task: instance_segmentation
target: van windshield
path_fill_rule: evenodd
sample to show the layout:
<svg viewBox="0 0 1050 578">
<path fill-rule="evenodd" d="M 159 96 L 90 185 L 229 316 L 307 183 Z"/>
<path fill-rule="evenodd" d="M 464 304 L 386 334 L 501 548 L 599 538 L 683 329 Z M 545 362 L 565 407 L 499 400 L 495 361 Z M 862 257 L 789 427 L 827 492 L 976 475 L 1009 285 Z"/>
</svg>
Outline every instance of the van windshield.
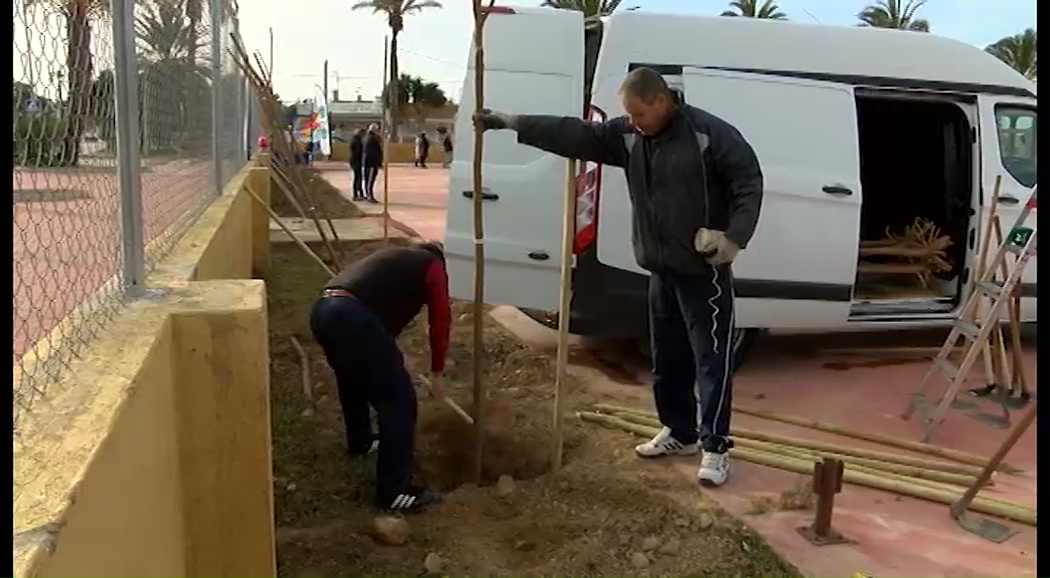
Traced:
<svg viewBox="0 0 1050 578">
<path fill-rule="evenodd" d="M 1037 182 L 1036 160 L 1037 156 L 1037 113 L 1035 109 L 1022 107 L 998 106 L 996 111 L 1001 159 L 1005 169 L 1016 181 L 1026 187 L 1033 187 Z"/>
</svg>

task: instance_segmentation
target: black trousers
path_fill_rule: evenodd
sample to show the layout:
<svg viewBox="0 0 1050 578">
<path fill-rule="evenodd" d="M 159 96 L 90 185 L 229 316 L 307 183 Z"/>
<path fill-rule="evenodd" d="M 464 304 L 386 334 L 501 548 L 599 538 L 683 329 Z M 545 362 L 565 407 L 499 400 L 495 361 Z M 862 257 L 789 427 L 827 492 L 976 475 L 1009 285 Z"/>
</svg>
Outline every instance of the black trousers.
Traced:
<svg viewBox="0 0 1050 578">
<path fill-rule="evenodd" d="M 406 490 L 410 481 L 414 450 L 414 435 L 417 416 L 417 399 L 412 381 L 405 367 L 402 355 L 394 339 L 385 329 L 375 314 L 354 297 L 332 296 L 319 298 L 313 305 L 311 313 L 311 329 L 336 377 L 339 398 L 345 423 L 348 447 L 351 455 L 364 455 L 375 438 L 370 421 L 369 406 L 375 409 L 378 419 L 379 452 L 377 465 L 376 496 L 379 501 L 387 501 Z"/>
<path fill-rule="evenodd" d="M 720 453 L 730 449 L 729 435 L 732 395 L 732 346 L 734 297 L 732 274 L 730 266 L 721 266 L 705 274 L 687 275 L 671 273 L 652 273 L 649 283 L 649 307 L 655 402 L 661 423 L 670 428 L 675 439 L 683 443 L 701 441 L 704 451 Z"/>
<path fill-rule="evenodd" d="M 362 175 L 363 171 L 363 167 L 359 164 L 351 165 L 352 176 L 352 189 L 354 198 L 364 196 Z"/>
<path fill-rule="evenodd" d="M 374 186 L 379 173 L 380 167 L 365 166 L 363 176 L 365 193 L 368 198 L 375 198 Z"/>
</svg>

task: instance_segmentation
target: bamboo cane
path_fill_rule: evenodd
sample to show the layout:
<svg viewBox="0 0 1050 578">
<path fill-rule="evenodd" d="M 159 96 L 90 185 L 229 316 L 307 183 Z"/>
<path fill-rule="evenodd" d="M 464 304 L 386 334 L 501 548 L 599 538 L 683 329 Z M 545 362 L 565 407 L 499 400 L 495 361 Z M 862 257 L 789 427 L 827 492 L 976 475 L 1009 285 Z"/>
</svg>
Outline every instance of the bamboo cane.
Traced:
<svg viewBox="0 0 1050 578">
<path fill-rule="evenodd" d="M 952 504 L 961 496 L 961 492 L 954 492 L 896 479 L 888 479 L 883 476 L 847 468 L 844 473 L 843 481 L 845 482 L 944 504 Z M 812 460 L 807 460 L 741 448 L 732 448 L 729 453 L 734 457 L 745 461 L 806 475 L 812 474 Z M 1034 509 L 1009 505 L 977 498 L 971 504 L 971 510 L 1035 526 L 1036 522 L 1036 514 Z M 617 429 L 643 437 L 652 437 L 660 430 L 656 428 L 630 422 L 618 417 L 588 412 L 578 412 L 577 416 L 582 420 L 598 424 L 611 429 Z"/>
<path fill-rule="evenodd" d="M 851 447 L 836 444 L 767 433 L 743 428 L 732 428 L 730 434 L 735 438 L 742 437 L 782 445 L 807 448 L 812 450 L 862 458 L 903 465 L 975 477 L 979 474 L 980 468 L 962 464 L 934 461 L 922 458 Z M 636 421 L 651 427 L 660 427 L 660 423 L 650 415 L 624 412 L 614 412 L 618 417 L 631 421 Z"/>
<path fill-rule="evenodd" d="M 475 431 L 473 449 L 473 471 L 475 482 L 481 482 L 483 463 L 485 420 L 485 385 L 483 380 L 484 342 L 483 336 L 484 320 L 484 264 L 483 177 L 482 172 L 483 164 L 484 128 L 475 124 L 472 158 L 474 253 L 473 344 L 473 415 L 475 422 Z M 481 0 L 473 0 L 473 16 L 474 114 L 479 115 L 484 108 L 484 27 L 486 16 Z"/>
<path fill-rule="evenodd" d="M 984 224 L 978 258 L 973 277 L 975 280 L 983 277 L 987 263 L 989 246 L 992 240 L 993 226 L 995 219 L 995 210 L 999 197 L 1002 177 L 998 174 L 994 182 L 989 212 Z M 986 384 L 996 384 L 996 373 L 990 343 L 986 341 L 980 345 Z M 973 322 L 984 317 L 987 307 L 985 298 L 981 296 L 981 301 L 979 302 L 972 315 L 967 321 Z"/>
<path fill-rule="evenodd" d="M 738 436 L 732 438 L 735 445 L 774 453 L 778 451 L 789 452 L 812 458 L 827 457 L 839 459 L 848 465 L 853 465 L 861 468 L 881 471 L 918 479 L 928 480 L 943 484 L 965 487 L 973 483 L 976 477 L 944 472 L 936 470 L 892 463 L 831 452 L 823 452 L 796 446 L 789 446 L 781 444 L 775 444 Z"/>
<path fill-rule="evenodd" d="M 294 233 L 272 209 L 269 204 L 262 200 L 249 184 L 245 184 L 245 189 L 253 199 L 263 207 L 267 212 L 272 220 L 279 225 L 282 230 L 301 248 L 310 256 L 325 270 L 328 275 L 334 277 L 335 273 L 313 250 Z"/>
<path fill-rule="evenodd" d="M 1009 384 L 1012 389 L 1019 387 L 1023 393 L 1028 391 L 1027 377 L 1024 368 L 1023 350 L 1021 338 L 1020 313 L 1020 292 L 1016 291 L 1011 297 L 1007 307 L 1008 319 L 1008 328 L 1010 343 L 1001 342 L 1003 358 L 1001 362 L 1003 370 L 1001 385 Z M 1002 245 L 1005 239 L 1002 233 L 1001 220 L 996 212 L 994 228 L 997 245 Z M 1009 270 L 1006 260 L 1002 260 L 1000 267 L 1001 280 L 1005 280 L 1009 275 Z M 1000 340 L 1004 339 L 1001 326 L 998 328 Z"/>
<path fill-rule="evenodd" d="M 390 134 L 394 127 L 386 126 L 384 132 L 383 179 L 383 211 L 382 215 L 383 227 L 383 242 L 389 242 L 389 170 Z M 384 46 L 383 76 L 387 79 L 384 106 L 383 123 L 388 123 L 388 114 L 393 115 L 392 109 L 398 101 L 398 95 L 396 80 L 392 78 L 392 66 L 389 66 L 389 41 L 385 36 Z"/>
<path fill-rule="evenodd" d="M 304 397 L 307 402 L 313 404 L 312 385 L 312 380 L 310 368 L 309 359 L 303 347 L 294 335 L 290 335 L 289 339 L 299 358 L 301 363 L 301 378 Z"/>
<path fill-rule="evenodd" d="M 751 407 L 733 405 L 733 411 L 762 418 L 834 434 L 885 445 L 938 457 L 960 463 L 980 467 L 986 463 L 987 459 L 975 454 L 882 434 L 854 431 L 827 423 Z M 651 417 L 653 414 L 637 409 L 610 404 L 596 404 L 594 409 L 613 413 L 632 412 Z M 1000 469 L 1005 472 L 1018 473 L 1019 469 L 1003 464 Z"/>
<path fill-rule="evenodd" d="M 555 386 L 553 416 L 551 470 L 559 471 L 563 462 L 565 384 L 567 371 L 570 312 L 572 264 L 572 245 L 575 222 L 575 162 L 570 158 L 566 163 L 566 176 L 563 211 L 560 284 L 559 293 L 559 312 Z"/>
</svg>

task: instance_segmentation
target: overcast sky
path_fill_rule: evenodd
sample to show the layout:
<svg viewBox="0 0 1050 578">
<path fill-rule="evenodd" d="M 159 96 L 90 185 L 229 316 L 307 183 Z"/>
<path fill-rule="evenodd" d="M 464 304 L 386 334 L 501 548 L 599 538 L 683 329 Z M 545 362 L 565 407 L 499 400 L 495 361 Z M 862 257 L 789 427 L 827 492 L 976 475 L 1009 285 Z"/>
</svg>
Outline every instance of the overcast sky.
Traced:
<svg viewBox="0 0 1050 578">
<path fill-rule="evenodd" d="M 383 63 L 383 42 L 388 30 L 384 17 L 350 9 L 355 0 L 240 0 L 242 37 L 249 51 L 260 50 L 266 58 L 269 52 L 269 28 L 274 29 L 275 89 L 285 100 L 308 98 L 323 81 L 323 62 L 329 60 L 329 89 L 340 89 L 341 99 L 352 99 L 358 92 L 368 100 L 380 92 Z M 464 74 L 472 26 L 470 0 L 444 0 L 445 8 L 407 17 L 400 43 L 401 71 L 439 83 L 451 97 L 458 98 Z M 1036 25 L 1036 0 L 929 0 L 918 14 L 931 22 L 933 32 L 983 47 L 1003 37 Z M 857 12 L 868 2 L 861 0 L 778 0 L 779 6 L 791 19 L 841 25 L 854 25 Z M 37 14 L 33 42 L 44 46 L 34 48 L 34 59 L 39 62 L 38 79 L 63 67 L 62 27 L 57 16 L 49 18 Z M 725 0 L 624 0 L 623 7 L 638 6 L 644 11 L 717 15 L 728 6 Z M 15 78 L 24 80 L 24 28 L 16 25 L 14 54 Z M 98 26 L 95 54 L 109 54 L 108 22 Z M 16 23 L 21 20 L 15 1 Z M 516 4 L 539 4 L 538 0 Z M 42 63 L 40 52 L 48 52 Z"/>
</svg>

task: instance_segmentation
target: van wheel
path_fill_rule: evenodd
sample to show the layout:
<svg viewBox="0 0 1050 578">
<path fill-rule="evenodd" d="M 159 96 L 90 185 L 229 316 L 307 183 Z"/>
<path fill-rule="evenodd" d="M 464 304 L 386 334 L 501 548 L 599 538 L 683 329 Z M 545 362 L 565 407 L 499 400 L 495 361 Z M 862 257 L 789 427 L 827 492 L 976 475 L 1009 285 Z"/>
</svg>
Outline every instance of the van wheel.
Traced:
<svg viewBox="0 0 1050 578">
<path fill-rule="evenodd" d="M 754 328 L 738 328 L 734 330 L 732 343 L 733 371 L 737 371 L 747 359 L 754 344 L 761 330 Z M 639 346 L 642 352 L 646 357 L 651 359 L 651 353 L 650 342 L 647 337 L 646 339 L 639 340 Z"/>
</svg>

